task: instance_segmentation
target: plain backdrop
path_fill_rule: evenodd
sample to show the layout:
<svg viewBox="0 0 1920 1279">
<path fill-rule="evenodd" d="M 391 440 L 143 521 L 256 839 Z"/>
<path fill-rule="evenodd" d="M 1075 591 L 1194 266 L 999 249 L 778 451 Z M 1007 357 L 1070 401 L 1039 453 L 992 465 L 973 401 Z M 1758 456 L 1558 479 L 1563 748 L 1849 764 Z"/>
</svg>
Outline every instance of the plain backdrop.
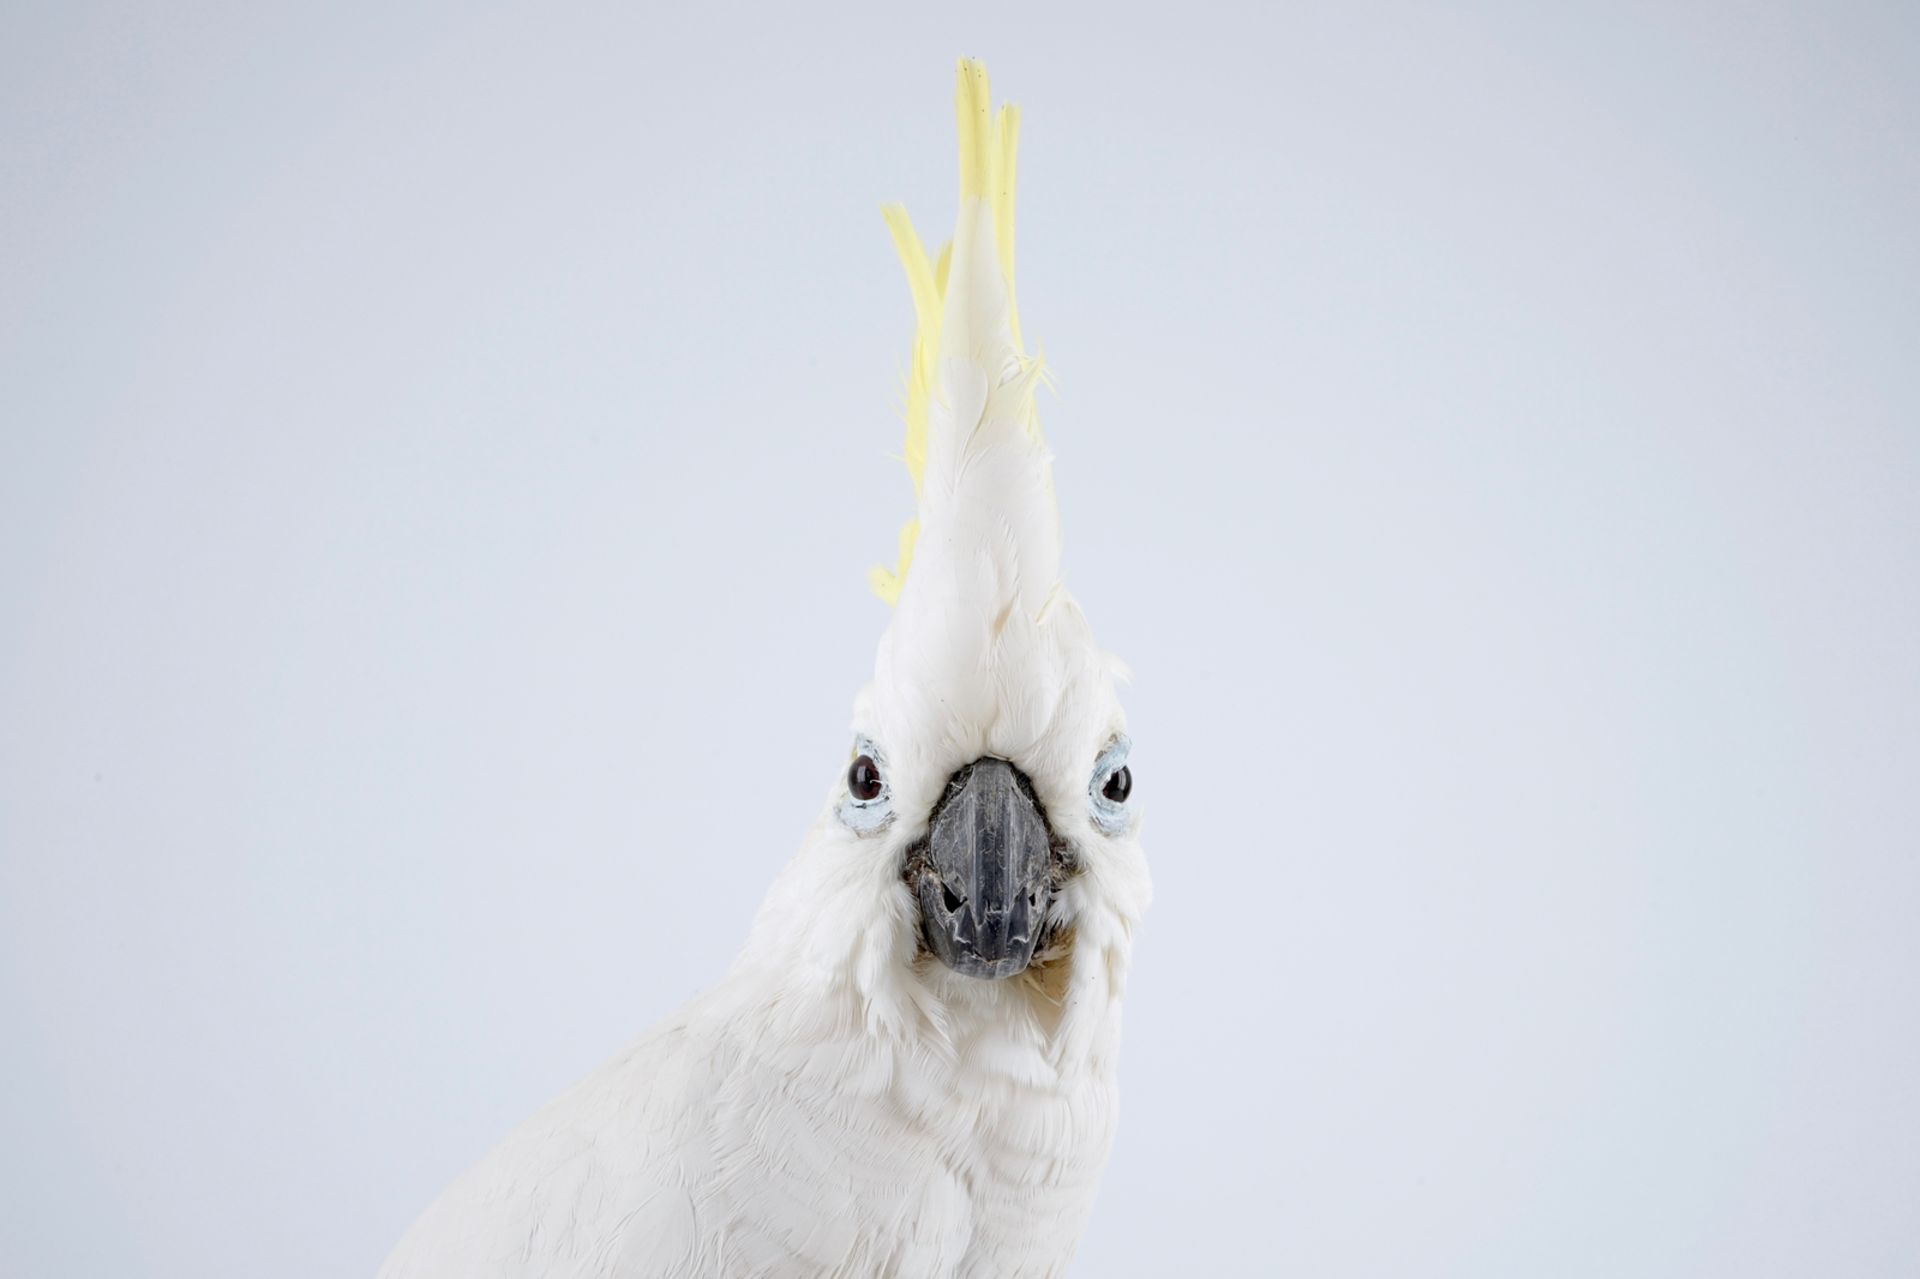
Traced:
<svg viewBox="0 0 1920 1279">
<path fill-rule="evenodd" d="M 849 710 L 888 614 L 863 585 L 911 508 L 895 416 L 912 311 L 876 209 L 901 198 L 936 239 L 953 210 L 952 62 L 977 54 L 1023 111 L 1020 298 L 1059 385 L 1045 402 L 1074 587 L 1103 641 L 1138 673 L 1128 699 L 1156 893 L 1128 997 L 1122 1130 L 1077 1275 L 1884 1276 L 1920 1274 L 1920 20 L 1907 4 L 1356 5 L 595 7 L 8 4 L 0 30 L 0 1262 L 7 1276 L 363 1276 L 437 1190 L 518 1120 L 719 974 L 845 759 Z"/>
</svg>

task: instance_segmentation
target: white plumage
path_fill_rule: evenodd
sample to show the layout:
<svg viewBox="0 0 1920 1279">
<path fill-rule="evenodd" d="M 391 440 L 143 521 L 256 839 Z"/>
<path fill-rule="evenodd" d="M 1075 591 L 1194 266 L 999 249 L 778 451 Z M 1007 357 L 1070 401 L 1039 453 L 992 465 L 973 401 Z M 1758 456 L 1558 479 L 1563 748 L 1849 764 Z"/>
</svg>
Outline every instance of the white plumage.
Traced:
<svg viewBox="0 0 1920 1279">
<path fill-rule="evenodd" d="M 919 496 L 919 525 L 903 536 L 901 567 L 875 581 L 898 605 L 854 714 L 855 738 L 884 753 L 887 796 L 854 821 L 845 777 L 765 901 L 744 950 L 724 980 L 533 1117 L 443 1193 L 408 1232 L 382 1270 L 385 1279 L 739 1275 L 1043 1276 L 1064 1271 L 1085 1221 L 1114 1132 L 1120 1004 L 1132 933 L 1150 890 L 1130 803 L 1105 802 L 1125 738 L 1112 661 L 1101 652 L 1059 578 L 1059 537 L 1048 461 L 1031 404 L 1039 367 L 1022 352 L 1012 301 L 1012 185 L 1017 116 L 989 117 L 984 70 L 964 61 L 959 72 L 962 198 L 951 256 L 929 264 L 901 213 L 889 212 L 920 314 L 906 451 Z M 1003 981 L 963 975 L 929 954 L 907 860 L 962 770 L 979 760 L 1009 761 L 1044 814 L 1060 875 L 1030 967 Z"/>
</svg>

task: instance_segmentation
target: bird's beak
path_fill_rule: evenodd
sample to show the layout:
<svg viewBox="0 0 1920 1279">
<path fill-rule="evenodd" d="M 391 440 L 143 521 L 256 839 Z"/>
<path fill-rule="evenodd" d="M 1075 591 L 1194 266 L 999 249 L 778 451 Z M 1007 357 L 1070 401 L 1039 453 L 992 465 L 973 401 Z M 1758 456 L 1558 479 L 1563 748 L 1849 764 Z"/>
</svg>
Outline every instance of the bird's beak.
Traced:
<svg viewBox="0 0 1920 1279">
<path fill-rule="evenodd" d="M 1049 875 L 1050 834 L 1028 779 L 1004 759 L 981 758 L 953 775 L 934 814 L 923 854 L 909 863 L 921 910 L 923 934 L 929 949 L 957 973 L 996 980 L 1016 975 L 1029 966 L 1045 921 L 1052 891 Z"/>
</svg>

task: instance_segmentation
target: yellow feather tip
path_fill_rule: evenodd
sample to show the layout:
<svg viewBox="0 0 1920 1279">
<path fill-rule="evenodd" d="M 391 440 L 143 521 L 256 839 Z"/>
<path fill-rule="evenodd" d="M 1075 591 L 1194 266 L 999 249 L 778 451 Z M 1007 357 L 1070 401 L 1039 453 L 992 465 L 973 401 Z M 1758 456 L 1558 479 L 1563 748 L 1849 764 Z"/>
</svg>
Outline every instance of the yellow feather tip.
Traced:
<svg viewBox="0 0 1920 1279">
<path fill-rule="evenodd" d="M 897 567 L 890 571 L 878 564 L 868 571 L 869 584 L 874 593 L 891 606 L 897 603 L 904 586 L 907 571 L 911 563 L 914 546 L 917 540 L 919 525 L 917 519 L 905 522 L 899 534 Z"/>
<path fill-rule="evenodd" d="M 962 58 L 957 66 L 955 100 L 962 201 L 983 198 L 992 210 L 995 245 L 1008 300 L 1008 324 L 1015 351 L 1024 351 L 1014 293 L 1014 211 L 1019 112 L 1010 104 L 993 113 L 987 71 L 979 60 Z M 928 406 L 935 382 L 951 245 L 945 245 L 932 263 L 903 206 L 887 205 L 881 211 L 907 279 L 917 322 L 906 381 L 904 460 L 918 500 L 923 482 L 927 454 Z M 901 529 L 898 564 L 891 570 L 876 565 L 868 574 L 871 589 L 890 605 L 898 602 L 919 528 L 917 520 Z"/>
</svg>

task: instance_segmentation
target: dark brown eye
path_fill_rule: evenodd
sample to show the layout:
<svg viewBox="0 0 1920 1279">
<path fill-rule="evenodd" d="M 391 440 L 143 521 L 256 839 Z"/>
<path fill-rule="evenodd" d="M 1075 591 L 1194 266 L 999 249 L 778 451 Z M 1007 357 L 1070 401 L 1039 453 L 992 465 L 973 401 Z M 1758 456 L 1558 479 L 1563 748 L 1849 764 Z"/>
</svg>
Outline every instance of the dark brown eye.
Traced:
<svg viewBox="0 0 1920 1279">
<path fill-rule="evenodd" d="M 1102 795 L 1108 800 L 1116 804 L 1125 803 L 1130 794 L 1132 781 L 1129 767 L 1123 766 L 1108 776 L 1102 790 Z"/>
<path fill-rule="evenodd" d="M 878 766 L 871 757 L 861 754 L 851 765 L 848 775 L 848 789 L 853 798 L 860 801 L 870 801 L 878 798 L 883 791 L 883 780 Z"/>
</svg>

